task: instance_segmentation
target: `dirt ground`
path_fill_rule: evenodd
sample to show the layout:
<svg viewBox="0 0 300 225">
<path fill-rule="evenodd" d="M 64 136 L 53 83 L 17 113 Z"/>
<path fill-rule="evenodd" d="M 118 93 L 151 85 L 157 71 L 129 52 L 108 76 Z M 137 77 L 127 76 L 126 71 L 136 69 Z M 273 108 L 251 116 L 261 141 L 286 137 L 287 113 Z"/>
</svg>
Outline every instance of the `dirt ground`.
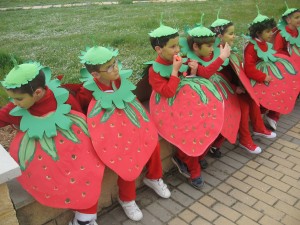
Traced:
<svg viewBox="0 0 300 225">
<path fill-rule="evenodd" d="M 11 141 L 15 135 L 16 134 L 16 130 L 10 126 L 5 126 L 7 127 L 0 128 L 0 143 L 7 151 L 9 148 L 9 146 Z"/>
</svg>

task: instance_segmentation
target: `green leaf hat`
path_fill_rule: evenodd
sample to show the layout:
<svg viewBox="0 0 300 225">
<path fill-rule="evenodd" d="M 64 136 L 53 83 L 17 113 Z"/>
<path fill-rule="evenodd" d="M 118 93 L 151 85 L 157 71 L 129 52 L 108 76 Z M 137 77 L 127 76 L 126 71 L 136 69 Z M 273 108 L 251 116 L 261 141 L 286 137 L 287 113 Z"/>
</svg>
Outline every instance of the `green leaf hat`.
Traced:
<svg viewBox="0 0 300 225">
<path fill-rule="evenodd" d="M 149 33 L 148 33 L 150 37 L 155 38 L 156 38 L 172 35 L 178 33 L 178 29 L 175 29 L 171 27 L 163 25 L 162 20 L 162 14 L 161 17 L 160 26 L 154 30 Z"/>
<path fill-rule="evenodd" d="M 39 70 L 43 68 L 43 67 L 40 63 L 31 61 L 23 64 L 17 65 L 17 63 L 14 59 L 14 64 L 15 64 L 14 68 L 7 74 L 5 78 L 1 83 L 5 89 L 12 89 L 21 87 L 21 86 L 26 84 L 32 80 L 39 74 Z"/>
<path fill-rule="evenodd" d="M 223 26 L 228 24 L 232 22 L 230 21 L 225 19 L 221 19 L 220 20 L 219 15 L 221 8 L 218 10 L 217 18 L 211 25 L 212 28 Z"/>
<path fill-rule="evenodd" d="M 286 10 L 282 15 L 282 18 L 287 16 L 300 9 L 294 8 L 289 8 L 285 0 Z"/>
<path fill-rule="evenodd" d="M 252 23 L 248 24 L 251 26 L 255 24 L 264 22 L 268 20 L 270 20 L 270 18 L 264 15 L 260 14 L 260 12 L 258 6 L 256 5 L 257 10 L 258 14 L 254 20 L 253 19 Z"/>
<path fill-rule="evenodd" d="M 81 51 L 81 55 L 79 56 L 80 60 L 81 63 L 91 65 L 101 65 L 111 60 L 112 58 L 117 56 L 118 54 L 118 50 L 114 50 L 113 48 L 108 48 L 100 46 L 95 46 L 91 48 L 90 47 L 86 47 L 86 51 Z"/>
<path fill-rule="evenodd" d="M 192 29 L 188 30 L 187 31 L 188 35 L 192 36 L 193 37 L 212 37 L 210 36 L 214 37 L 216 34 L 209 29 L 205 27 L 202 24 L 202 22 L 204 15 L 203 13 L 201 17 L 201 22 L 195 25 L 197 26 Z"/>
</svg>

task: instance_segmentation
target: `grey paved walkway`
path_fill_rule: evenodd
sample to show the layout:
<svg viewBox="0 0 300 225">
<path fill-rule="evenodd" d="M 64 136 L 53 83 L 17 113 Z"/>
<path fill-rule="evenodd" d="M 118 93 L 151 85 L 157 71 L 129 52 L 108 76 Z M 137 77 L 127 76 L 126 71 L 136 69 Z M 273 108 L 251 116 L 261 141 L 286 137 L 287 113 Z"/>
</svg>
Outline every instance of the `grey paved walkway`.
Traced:
<svg viewBox="0 0 300 225">
<path fill-rule="evenodd" d="M 161 199 L 149 188 L 144 187 L 137 192 L 137 203 L 141 207 L 144 217 L 142 221 L 136 223 L 127 219 L 120 206 L 116 204 L 112 207 L 103 211 L 98 217 L 99 225 L 128 225 L 132 224 L 147 225 L 158 225 L 162 224 L 175 225 L 185 225 L 189 224 L 196 225 L 229 225 L 233 224 L 244 225 L 277 225 L 281 224 L 288 225 L 300 225 L 300 219 L 300 106 L 299 99 L 294 111 L 289 115 L 282 116 L 278 125 L 277 138 L 271 141 L 267 139 L 256 139 L 256 142 L 265 150 L 261 154 L 256 156 L 248 153 L 236 146 L 226 143 L 222 149 L 224 156 L 218 160 L 207 157 L 210 166 L 202 173 L 207 184 L 200 192 L 188 185 L 185 179 L 175 170 L 166 176 L 165 180 L 172 192 L 171 198 L 167 200 Z"/>
</svg>

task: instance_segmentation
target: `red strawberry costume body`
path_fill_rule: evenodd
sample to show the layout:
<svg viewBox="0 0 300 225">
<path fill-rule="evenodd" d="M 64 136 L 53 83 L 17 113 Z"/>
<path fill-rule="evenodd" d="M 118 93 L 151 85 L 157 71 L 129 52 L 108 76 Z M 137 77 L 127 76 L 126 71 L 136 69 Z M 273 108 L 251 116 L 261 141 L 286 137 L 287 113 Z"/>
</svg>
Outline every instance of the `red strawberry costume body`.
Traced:
<svg viewBox="0 0 300 225">
<path fill-rule="evenodd" d="M 276 52 L 272 50 L 272 44 L 256 39 L 251 39 L 245 49 L 244 56 L 244 67 L 246 75 L 252 80 L 251 82 L 253 86 L 261 105 L 270 110 L 268 116 L 274 120 L 278 121 L 280 113 L 286 114 L 292 111 L 299 91 L 299 76 L 297 75 L 296 65 L 284 55 L 280 54 L 273 54 Z M 266 85 L 264 82 L 267 73 L 272 76 L 273 80 Z"/>
<path fill-rule="evenodd" d="M 162 167 L 160 157 L 160 147 L 159 145 L 157 131 L 154 125 L 151 121 L 145 122 L 137 108 L 144 111 L 144 109 L 138 107 L 134 109 L 141 127 L 135 126 L 128 118 L 124 108 L 115 108 L 114 114 L 118 117 L 108 119 L 107 122 L 101 123 L 100 120 L 103 115 L 107 110 L 103 109 L 99 114 L 93 117 L 89 116 L 92 112 L 97 102 L 93 96 L 94 92 L 101 92 L 112 96 L 112 92 L 116 92 L 120 87 L 127 77 L 124 77 L 111 83 L 111 85 L 107 86 L 101 83 L 96 79 L 92 79 L 99 91 L 90 91 L 83 86 L 77 94 L 77 98 L 84 108 L 89 104 L 87 115 L 89 115 L 87 119 L 93 143 L 98 154 L 105 164 L 118 174 L 119 198 L 123 201 L 133 201 L 136 197 L 136 193 L 135 180 L 140 174 L 144 166 L 146 165 L 148 170 L 146 176 L 149 179 L 158 179 L 162 177 Z M 136 106 L 136 104 L 141 104 L 134 98 L 128 102 L 128 107 L 133 107 L 130 102 Z M 110 126 L 114 123 L 114 127 Z M 105 138 L 99 134 L 103 134 Z M 117 145 L 119 149 L 115 149 Z M 103 141 L 106 137 L 107 140 Z"/>
<path fill-rule="evenodd" d="M 87 126 L 85 122 L 85 116 L 81 113 L 81 109 L 77 102 L 72 96 L 68 96 L 68 92 L 60 87 L 59 95 L 60 101 L 48 87 L 46 87 L 44 96 L 27 111 L 10 103 L 0 110 L 0 128 L 10 124 L 21 128 L 12 142 L 9 151 L 13 158 L 19 163 L 22 170 L 22 175 L 17 179 L 21 184 L 37 201 L 47 206 L 58 208 L 70 208 L 82 213 L 93 214 L 97 213 L 97 204 L 101 190 L 101 184 L 104 170 L 104 166 L 94 151 L 93 147 L 87 132 Z M 71 122 L 71 127 L 67 130 L 59 118 L 54 125 L 47 119 L 62 110 L 64 112 L 62 118 L 66 123 Z M 42 132 L 34 132 L 39 128 L 43 128 L 39 123 L 43 123 L 44 118 L 47 122 L 47 127 L 57 127 L 52 130 L 47 128 Z M 38 119 L 36 120 L 30 120 L 30 115 Z"/>
<path fill-rule="evenodd" d="M 198 156 L 203 154 L 208 146 L 218 135 L 220 131 L 223 118 L 223 108 L 222 99 L 218 100 L 217 99 L 213 100 L 214 94 L 209 95 L 209 99 L 213 102 L 210 109 L 217 108 L 219 114 L 216 116 L 214 111 L 210 114 L 212 121 L 207 118 L 207 125 L 208 131 L 205 130 L 201 121 L 201 117 L 206 118 L 205 113 L 201 110 L 206 109 L 206 106 L 201 104 L 199 97 L 194 89 L 190 88 L 189 84 L 196 88 L 201 88 L 200 78 L 187 78 L 171 76 L 172 62 L 167 61 L 158 56 L 153 64 L 149 69 L 149 82 L 153 90 L 150 100 L 150 112 L 158 128 L 160 135 L 180 149 L 177 152 L 177 158 L 186 164 L 190 173 L 190 178 L 193 179 L 199 177 L 201 173 L 201 168 L 198 162 Z M 210 126 L 216 122 L 216 127 L 213 128 Z M 206 139 L 201 137 L 207 134 Z M 213 121 L 218 119 L 219 123 L 215 121 Z M 159 72 L 159 68 L 163 69 Z M 194 103 L 189 101 L 197 101 Z"/>
</svg>

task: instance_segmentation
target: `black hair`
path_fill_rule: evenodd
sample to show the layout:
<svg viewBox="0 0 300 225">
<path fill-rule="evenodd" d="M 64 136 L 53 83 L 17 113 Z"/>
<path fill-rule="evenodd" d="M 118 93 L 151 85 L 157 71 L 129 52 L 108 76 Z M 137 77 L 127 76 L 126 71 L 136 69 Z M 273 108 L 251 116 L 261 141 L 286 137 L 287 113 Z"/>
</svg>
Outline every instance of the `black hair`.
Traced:
<svg viewBox="0 0 300 225">
<path fill-rule="evenodd" d="M 213 36 L 198 37 L 194 37 L 189 35 L 187 38 L 188 45 L 191 51 L 192 49 L 193 51 L 193 45 L 195 42 L 200 49 L 201 47 L 201 45 L 206 44 L 211 44 L 215 42 L 215 37 Z"/>
<path fill-rule="evenodd" d="M 272 18 L 270 19 L 264 20 L 264 21 L 252 24 L 248 29 L 251 37 L 253 38 L 257 38 L 259 34 L 261 34 L 264 30 L 269 29 L 274 29 L 272 28 L 276 27 L 276 23 L 274 19 Z"/>
<path fill-rule="evenodd" d="M 7 90 L 9 90 L 15 93 L 26 94 L 30 94 L 28 95 L 33 96 L 33 93 L 39 88 L 45 88 L 46 84 L 45 83 L 45 75 L 43 71 L 41 70 L 39 70 L 39 74 L 32 80 L 27 83 L 28 84 L 21 85 L 21 87 L 15 88 L 7 88 Z"/>
<path fill-rule="evenodd" d="M 98 64 L 94 65 L 90 64 L 85 64 L 87 63 L 84 64 L 86 68 L 90 74 L 93 72 L 98 72 L 100 70 L 100 66 L 102 65 Z"/>
<path fill-rule="evenodd" d="M 230 22 L 226 24 L 221 26 L 214 27 L 210 27 L 210 30 L 214 32 L 215 34 L 216 32 L 216 36 L 220 34 L 221 35 L 223 35 L 226 31 L 228 27 L 233 26 L 233 24 L 234 23 Z"/>
<path fill-rule="evenodd" d="M 299 12 L 300 12 L 300 9 L 298 9 L 293 12 L 287 15 L 282 17 L 282 19 L 286 22 L 287 22 L 286 19 L 294 14 L 294 13 Z"/>
<path fill-rule="evenodd" d="M 167 44 L 169 40 L 179 36 L 179 33 L 177 32 L 175 33 L 170 35 L 158 37 L 150 37 L 150 42 L 153 49 L 155 50 L 155 47 L 158 46 L 162 48 Z"/>
</svg>

